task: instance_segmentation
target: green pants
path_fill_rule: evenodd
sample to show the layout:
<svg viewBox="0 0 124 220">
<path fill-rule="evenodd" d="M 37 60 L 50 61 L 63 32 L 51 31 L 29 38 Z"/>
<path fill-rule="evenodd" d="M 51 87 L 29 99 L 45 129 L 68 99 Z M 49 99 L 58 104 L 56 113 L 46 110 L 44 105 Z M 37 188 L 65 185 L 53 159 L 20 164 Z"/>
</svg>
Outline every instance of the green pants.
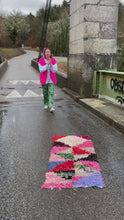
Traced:
<svg viewBox="0 0 124 220">
<path fill-rule="evenodd" d="M 54 84 L 50 83 L 51 84 L 42 85 L 43 94 L 44 98 L 44 105 L 48 105 L 49 109 L 50 108 L 54 107 Z"/>
</svg>

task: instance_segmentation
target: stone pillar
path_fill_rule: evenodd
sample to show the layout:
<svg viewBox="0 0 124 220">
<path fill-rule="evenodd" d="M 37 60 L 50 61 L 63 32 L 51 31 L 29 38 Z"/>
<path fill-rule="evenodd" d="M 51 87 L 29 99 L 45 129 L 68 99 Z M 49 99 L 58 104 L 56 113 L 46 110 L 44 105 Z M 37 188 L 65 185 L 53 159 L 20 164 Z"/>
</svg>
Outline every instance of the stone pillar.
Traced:
<svg viewBox="0 0 124 220">
<path fill-rule="evenodd" d="M 92 97 L 93 77 L 94 71 L 103 69 L 106 70 L 116 70 L 117 64 L 116 54 L 117 44 L 117 33 L 118 11 L 118 0 L 71 0 L 70 7 L 70 28 L 69 51 L 69 62 L 68 67 L 69 65 L 68 82 L 68 88 L 69 88 L 77 92 L 84 97 Z"/>
</svg>

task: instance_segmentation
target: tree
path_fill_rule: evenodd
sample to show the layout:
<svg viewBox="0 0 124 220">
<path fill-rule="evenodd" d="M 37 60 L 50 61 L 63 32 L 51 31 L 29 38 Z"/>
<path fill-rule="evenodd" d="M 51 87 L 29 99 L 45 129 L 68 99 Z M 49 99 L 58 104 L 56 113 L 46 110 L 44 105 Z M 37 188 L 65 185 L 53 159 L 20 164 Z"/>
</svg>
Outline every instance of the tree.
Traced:
<svg viewBox="0 0 124 220">
<path fill-rule="evenodd" d="M 28 22 L 30 25 L 31 26 L 33 24 L 35 17 L 32 13 L 29 13 L 26 17 L 27 24 Z"/>
<path fill-rule="evenodd" d="M 59 55 L 66 55 L 67 57 L 68 53 L 69 47 L 68 49 L 69 41 L 69 18 L 66 14 L 65 18 L 61 19 L 58 19 L 60 20 L 54 22 L 50 22 L 48 25 L 47 38 L 47 45 L 50 46 L 50 47 L 54 53 L 54 54 Z"/>
<path fill-rule="evenodd" d="M 62 6 L 67 7 L 68 7 L 69 2 L 68 4 L 68 2 L 64 0 Z"/>
<path fill-rule="evenodd" d="M 30 26 L 28 22 L 27 24 L 25 17 L 23 16 L 21 12 L 19 12 L 13 11 L 9 16 L 5 18 L 5 26 L 9 36 L 13 43 L 14 46 L 18 40 L 19 44 L 20 43 L 25 39 L 26 39 L 27 36 L 30 31 Z"/>
<path fill-rule="evenodd" d="M 60 4 L 59 6 L 55 5 L 56 6 L 52 6 L 50 10 L 50 16 L 49 21 L 52 22 L 60 19 L 61 9 Z"/>
<path fill-rule="evenodd" d="M 48 25 L 47 38 L 47 45 L 51 48 L 55 55 L 63 55 L 67 56 L 69 51 L 69 5 L 65 0 L 60 8 L 58 7 L 55 8 L 55 5 L 53 8 L 60 11 L 58 18 L 57 17 L 55 21 L 54 22 L 53 15 L 52 7 L 51 9 L 52 15 L 50 15 L 50 21 Z"/>
</svg>

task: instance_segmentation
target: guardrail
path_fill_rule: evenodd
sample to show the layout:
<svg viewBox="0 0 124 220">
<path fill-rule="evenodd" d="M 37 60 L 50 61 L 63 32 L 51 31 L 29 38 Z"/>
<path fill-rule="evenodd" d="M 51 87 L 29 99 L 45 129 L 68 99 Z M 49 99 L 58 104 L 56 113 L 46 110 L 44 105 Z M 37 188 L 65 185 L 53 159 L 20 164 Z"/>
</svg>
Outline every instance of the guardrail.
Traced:
<svg viewBox="0 0 124 220">
<path fill-rule="evenodd" d="M 103 70 L 99 70 L 94 72 L 93 87 L 93 95 L 98 96 L 100 98 L 104 98 L 117 104 L 118 103 L 124 105 L 124 72 L 107 71 Z"/>
<path fill-rule="evenodd" d="M 7 63 L 7 60 L 6 59 L 2 57 L 2 63 L 0 63 L 0 79 L 6 70 L 8 65 Z"/>
<path fill-rule="evenodd" d="M 68 78 L 67 75 L 61 72 L 57 71 L 56 75 L 57 81 L 57 86 L 59 86 L 61 88 L 66 88 L 67 86 L 67 82 Z M 31 66 L 33 66 L 39 73 L 38 61 L 37 57 L 36 59 L 31 60 Z"/>
</svg>

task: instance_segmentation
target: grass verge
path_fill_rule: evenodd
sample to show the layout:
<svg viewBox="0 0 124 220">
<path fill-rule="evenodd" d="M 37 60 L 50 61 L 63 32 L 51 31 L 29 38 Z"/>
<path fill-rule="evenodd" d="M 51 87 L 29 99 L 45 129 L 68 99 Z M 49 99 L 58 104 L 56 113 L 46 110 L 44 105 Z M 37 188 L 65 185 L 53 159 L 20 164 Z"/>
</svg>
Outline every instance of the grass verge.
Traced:
<svg viewBox="0 0 124 220">
<path fill-rule="evenodd" d="M 57 63 L 58 67 L 58 71 L 63 72 L 61 73 L 67 74 L 67 62 L 59 62 Z"/>
<path fill-rule="evenodd" d="M 18 56 L 26 53 L 24 52 L 26 51 L 21 50 L 23 49 L 13 48 L 0 48 L 0 56 L 1 56 L 7 59 L 10 59 L 16 56 Z"/>
</svg>

